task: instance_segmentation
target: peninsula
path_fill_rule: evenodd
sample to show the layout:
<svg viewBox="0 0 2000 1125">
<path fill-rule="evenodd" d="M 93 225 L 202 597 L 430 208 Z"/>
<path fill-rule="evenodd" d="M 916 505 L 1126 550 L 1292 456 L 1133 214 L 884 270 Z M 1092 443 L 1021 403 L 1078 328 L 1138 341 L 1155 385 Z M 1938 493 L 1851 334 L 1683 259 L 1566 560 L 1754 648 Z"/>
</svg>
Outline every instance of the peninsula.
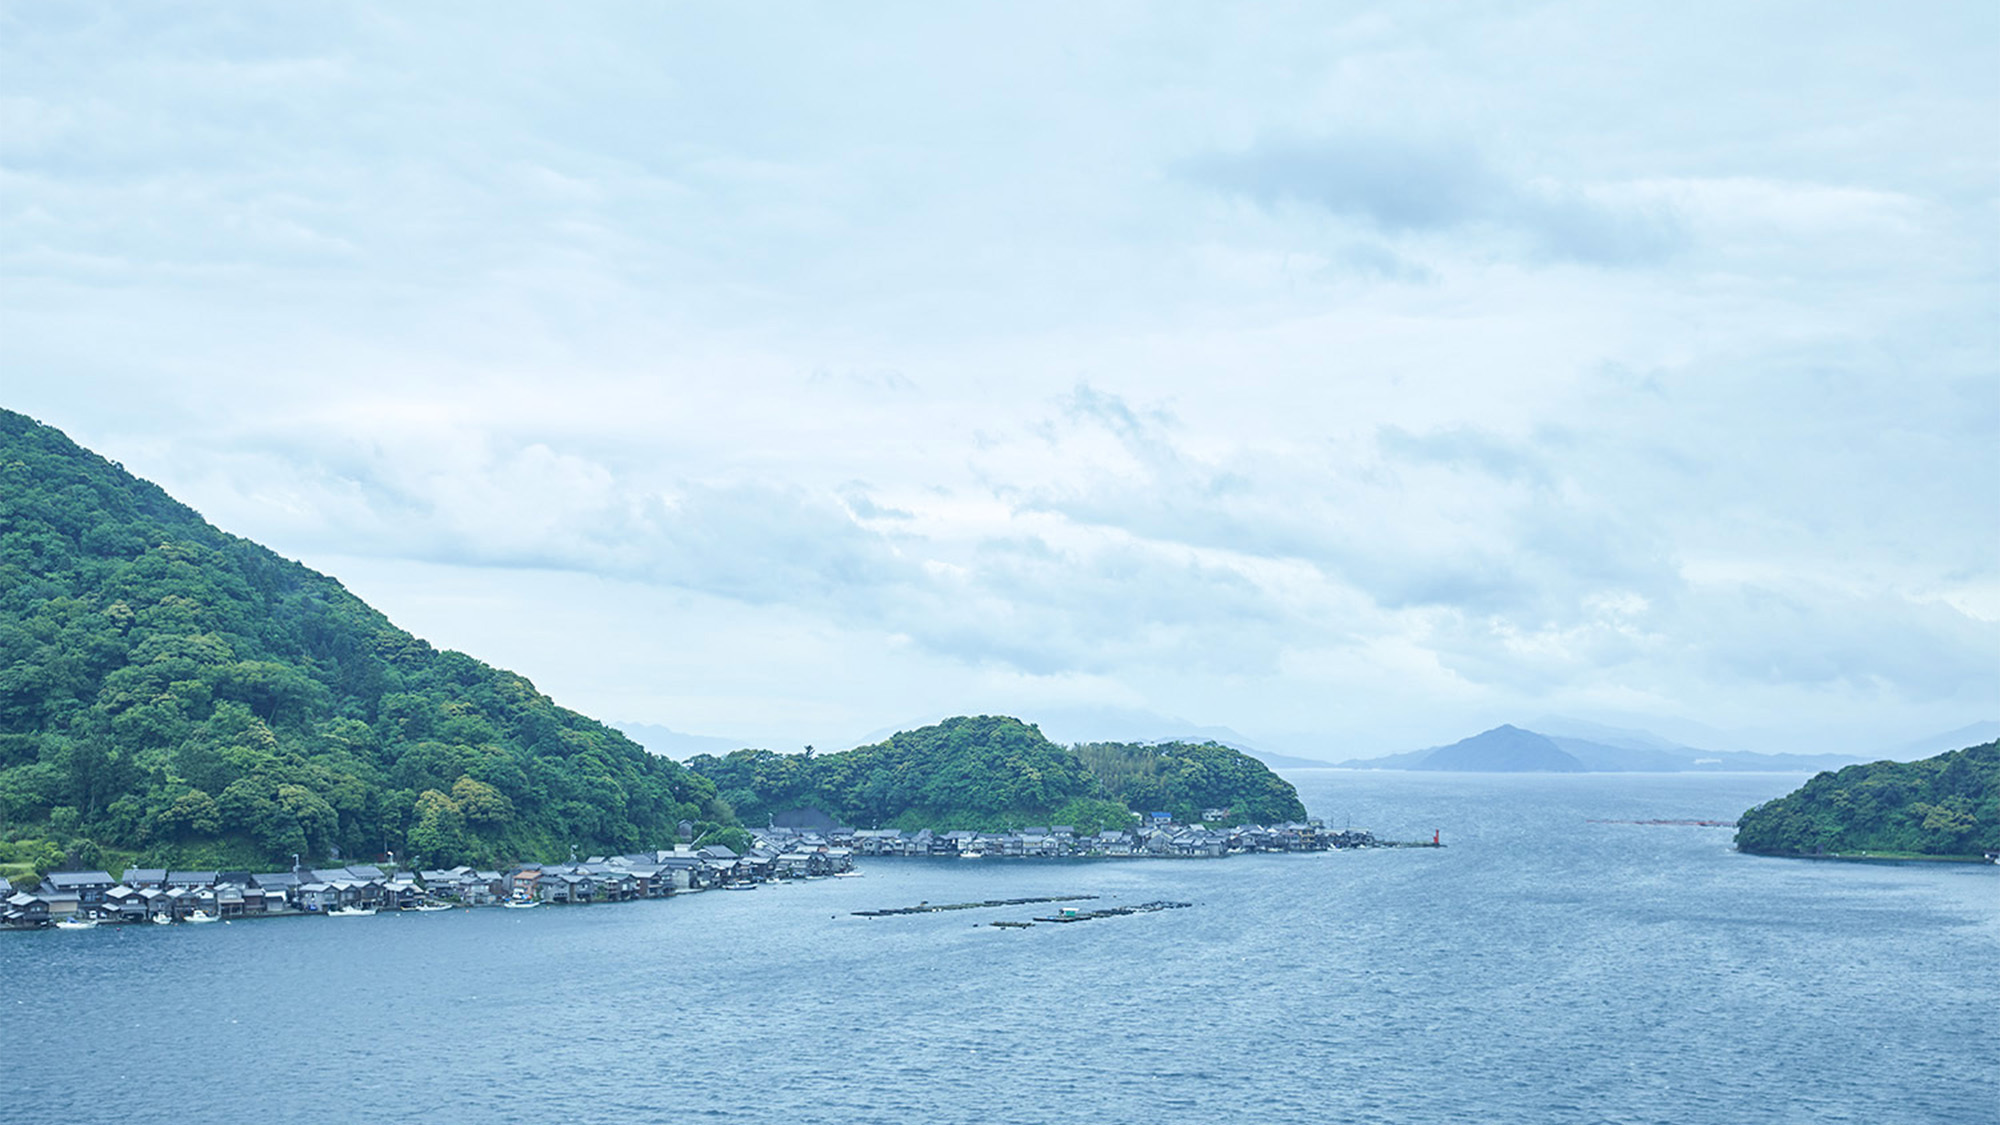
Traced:
<svg viewBox="0 0 2000 1125">
<path fill-rule="evenodd" d="M 1741 816 L 1735 842 L 1741 851 L 1762 855 L 1846 858 L 1990 859 L 2000 852 L 2000 740 L 1912 762 L 1883 761 L 1820 773 L 1792 793 L 1749 810 Z"/>
<path fill-rule="evenodd" d="M 751 825 L 800 811 L 868 828 L 993 830 L 1062 823 L 1081 833 L 1130 829 L 1143 818 L 1195 823 L 1264 824 L 1304 820 L 1307 815 L 1294 787 L 1254 758 L 1218 743 L 1084 743 L 1065 748 L 1050 741 L 1033 725 L 1005 716 L 958 717 L 840 753 L 780 755 L 767 750 L 742 750 L 720 757 L 702 754 L 688 761 L 689 769 L 712 783 L 727 810 Z"/>
<path fill-rule="evenodd" d="M 0 874 L 111 866 L 260 870 L 304 860 L 399 853 L 438 866 L 560 859 L 571 851 L 619 853 L 673 846 L 684 821 L 701 836 L 744 843 L 707 782 L 597 721 L 557 705 L 524 677 L 414 638 L 329 577 L 214 527 L 160 489 L 21 414 L 0 411 Z"/>
<path fill-rule="evenodd" d="M 1092 743 L 1060 747 L 1017 718 L 966 716 L 823 757 L 746 749 L 683 766 L 544 696 L 524 677 L 413 637 L 329 577 L 213 526 L 162 490 L 28 417 L 0 410 L 0 898 L 63 872 L 65 882 L 110 893 L 109 871 L 161 872 L 160 885 L 127 888 L 168 894 L 172 873 L 194 873 L 184 890 L 227 883 L 229 874 L 339 869 L 357 858 L 439 870 L 543 869 L 578 855 L 661 857 L 670 849 L 710 850 L 708 865 L 763 855 L 774 865 L 801 840 L 753 836 L 797 814 L 866 827 L 869 837 L 816 845 L 875 854 L 1175 856 L 1343 846 L 1307 820 L 1295 789 L 1255 759 L 1217 743 Z"/>
</svg>

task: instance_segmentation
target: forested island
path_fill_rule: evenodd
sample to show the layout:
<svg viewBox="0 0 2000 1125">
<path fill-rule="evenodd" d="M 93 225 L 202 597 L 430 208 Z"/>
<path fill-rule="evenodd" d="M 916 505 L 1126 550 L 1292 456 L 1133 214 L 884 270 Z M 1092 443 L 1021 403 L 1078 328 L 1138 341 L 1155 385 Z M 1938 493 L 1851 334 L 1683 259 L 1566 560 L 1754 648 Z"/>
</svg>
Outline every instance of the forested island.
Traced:
<svg viewBox="0 0 2000 1125">
<path fill-rule="evenodd" d="M 2000 740 L 1912 762 L 1881 761 L 1818 774 L 1793 793 L 1753 808 L 1740 817 L 1736 841 L 1739 850 L 1763 855 L 1978 858 L 2000 850 Z"/>
<path fill-rule="evenodd" d="M 1215 743 L 1086 743 L 1066 748 L 1046 739 L 1036 727 L 1007 716 L 958 717 L 865 746 L 826 755 L 748 750 L 691 758 L 689 769 L 713 783 L 723 803 L 746 823 L 761 824 L 779 812 L 813 808 L 854 827 L 1004 830 L 1032 824 L 1064 824 L 1083 832 L 1129 828 L 1139 813 L 1167 812 L 1180 824 L 1198 823 L 1213 813 L 1234 823 L 1269 824 L 1306 819 L 1294 787 L 1248 755 Z"/>
<path fill-rule="evenodd" d="M 1065 823 L 1080 832 L 1130 827 L 1136 811 L 1168 813 L 1185 825 L 1225 811 L 1234 823 L 1304 820 L 1295 790 L 1257 761 L 1219 744 L 1089 744 L 1061 748 L 1016 718 L 959 718 L 842 753 L 785 755 L 757 749 L 698 759 L 692 771 L 545 697 L 524 677 L 413 637 L 327 576 L 214 527 L 160 489 L 25 416 L 0 409 L 0 877 L 89 868 L 259 869 L 389 854 L 434 867 L 560 860 L 572 852 L 621 854 L 686 844 L 748 848 L 742 823 L 764 824 L 775 811 L 812 806 L 857 825 L 995 829 Z"/>
</svg>

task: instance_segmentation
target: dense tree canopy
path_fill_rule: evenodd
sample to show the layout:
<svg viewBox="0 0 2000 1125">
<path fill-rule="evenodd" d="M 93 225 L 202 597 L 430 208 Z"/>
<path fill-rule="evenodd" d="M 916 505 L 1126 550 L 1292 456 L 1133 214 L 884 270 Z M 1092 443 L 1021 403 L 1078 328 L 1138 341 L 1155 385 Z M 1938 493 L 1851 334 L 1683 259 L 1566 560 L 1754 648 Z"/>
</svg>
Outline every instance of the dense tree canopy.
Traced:
<svg viewBox="0 0 2000 1125">
<path fill-rule="evenodd" d="M 1294 787 L 1256 759 L 1215 742 L 1195 744 L 1177 741 L 1158 743 L 1088 743 L 1075 746 L 1075 752 L 1098 779 L 1107 795 L 1140 812 L 1167 811 L 1180 821 L 1196 821 L 1207 809 L 1222 809 L 1231 823 L 1276 823 L 1302 820 L 1307 816 Z"/>
<path fill-rule="evenodd" d="M 1884 761 L 1820 773 L 1792 793 L 1749 810 L 1739 820 L 1737 847 L 1750 853 L 1799 855 L 1901 852 L 1920 855 L 1973 855 L 2000 850 L 2000 741 L 1908 763 Z"/>
<path fill-rule="evenodd" d="M 667 845 L 681 819 L 724 821 L 710 784 L 593 720 L 557 706 L 524 678 L 410 636 L 327 577 L 214 528 L 160 490 L 20 414 L 0 414 L 0 847 L 108 845 L 140 853 L 155 865 L 248 865 L 389 852 L 434 863 L 563 856 L 571 845 L 592 850 Z"/>
<path fill-rule="evenodd" d="M 1255 760 L 1219 744 L 1092 744 L 1068 750 L 1049 741 L 1034 727 L 1011 717 L 960 717 L 895 736 L 881 743 L 821 756 L 744 749 L 722 757 L 703 755 L 690 761 L 689 768 L 713 781 L 722 798 L 748 823 L 794 808 L 815 807 L 857 827 L 1005 828 L 1064 822 L 1080 829 L 1119 827 L 1131 820 L 1130 810 L 1171 811 L 1181 820 L 1196 820 L 1205 808 L 1227 808 L 1236 819 L 1272 822 L 1305 817 L 1294 788 Z"/>
</svg>

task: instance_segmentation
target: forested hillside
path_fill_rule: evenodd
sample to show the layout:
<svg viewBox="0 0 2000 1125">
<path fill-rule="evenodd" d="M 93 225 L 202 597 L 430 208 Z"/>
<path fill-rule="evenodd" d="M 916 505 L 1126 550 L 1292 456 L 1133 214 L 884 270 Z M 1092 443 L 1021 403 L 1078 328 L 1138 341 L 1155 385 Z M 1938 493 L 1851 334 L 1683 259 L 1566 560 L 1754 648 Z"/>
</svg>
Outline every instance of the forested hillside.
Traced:
<svg viewBox="0 0 2000 1125">
<path fill-rule="evenodd" d="M 24 416 L 0 410 L 0 863 L 96 862 L 101 848 L 129 850 L 156 866 L 253 866 L 391 851 L 431 863 L 562 856 L 569 851 L 668 845 L 680 820 L 716 820 L 712 786 L 605 726 L 554 704 L 524 678 L 412 637 L 327 577 L 212 527 L 162 491 Z"/>
<path fill-rule="evenodd" d="M 855 827 L 1004 829 L 1036 824 L 1068 824 L 1083 832 L 1130 825 L 1134 811 L 1171 811 L 1181 820 L 1195 820 L 1207 808 L 1228 808 L 1235 819 L 1274 822 L 1305 817 L 1294 788 L 1255 760 L 1223 746 L 1174 743 L 1154 745 L 1090 744 L 1070 750 L 1049 741 L 1035 727 L 1006 716 L 957 717 L 849 751 L 822 755 L 743 750 L 720 757 L 705 754 L 690 760 L 689 769 L 713 781 L 721 796 L 746 823 L 761 823 L 770 815 L 796 808 L 817 808 Z"/>
<path fill-rule="evenodd" d="M 1258 760 L 1215 742 L 1196 744 L 1176 741 L 1161 743 L 1085 743 L 1073 750 L 1095 775 L 1107 796 L 1139 812 L 1167 811 L 1183 823 L 1199 820 L 1205 809 L 1225 809 L 1231 822 L 1269 824 L 1303 820 L 1307 815 L 1294 787 Z"/>
<path fill-rule="evenodd" d="M 1951 856 L 2000 851 L 2000 741 L 1907 763 L 1884 761 L 1820 773 L 1791 794 L 1749 810 L 1740 818 L 1736 841 L 1741 851 L 1786 855 L 1881 853 Z"/>
</svg>

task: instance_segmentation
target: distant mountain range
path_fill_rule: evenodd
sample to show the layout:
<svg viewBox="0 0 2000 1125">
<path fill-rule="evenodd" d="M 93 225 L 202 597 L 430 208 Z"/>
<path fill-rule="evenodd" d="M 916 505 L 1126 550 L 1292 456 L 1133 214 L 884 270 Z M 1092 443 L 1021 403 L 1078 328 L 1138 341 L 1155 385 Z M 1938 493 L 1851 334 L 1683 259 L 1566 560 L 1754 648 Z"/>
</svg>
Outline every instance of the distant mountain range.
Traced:
<svg viewBox="0 0 2000 1125">
<path fill-rule="evenodd" d="M 1868 753 L 1784 754 L 1702 749 L 1650 731 L 1606 725 L 1558 715 L 1543 715 L 1526 727 L 1504 725 L 1449 745 L 1341 762 L 1274 751 L 1229 727 L 1200 724 L 1133 708 L 1070 706 L 1036 710 L 1036 725 L 1051 739 L 1062 744 L 1101 741 L 1214 741 L 1278 769 L 1343 768 L 1492 772 L 1813 772 L 1874 760 L 1909 761 L 2000 738 L 2000 721 L 1984 721 Z M 654 753 L 684 761 L 698 753 L 721 755 L 750 743 L 723 737 L 690 734 L 653 724 L 623 722 L 611 724 Z M 904 727 L 875 732 L 862 740 L 875 743 L 901 730 L 926 725 L 916 720 Z M 1708 728 L 1685 722 L 1691 738 Z M 1708 730 L 1719 740 L 1728 735 Z"/>
<path fill-rule="evenodd" d="M 1504 724 L 1450 745 L 1340 763 L 1344 768 L 1428 770 L 1474 772 L 1658 772 L 1817 771 L 1852 764 L 1863 759 L 1853 754 L 1796 755 L 1706 750 L 1674 744 L 1647 733 L 1598 728 L 1597 738 L 1545 734 Z"/>
<path fill-rule="evenodd" d="M 2000 740 L 2000 721 L 1983 721 L 1907 743 L 1877 757 L 1901 762 L 1934 756 L 1946 752 Z"/>
</svg>

